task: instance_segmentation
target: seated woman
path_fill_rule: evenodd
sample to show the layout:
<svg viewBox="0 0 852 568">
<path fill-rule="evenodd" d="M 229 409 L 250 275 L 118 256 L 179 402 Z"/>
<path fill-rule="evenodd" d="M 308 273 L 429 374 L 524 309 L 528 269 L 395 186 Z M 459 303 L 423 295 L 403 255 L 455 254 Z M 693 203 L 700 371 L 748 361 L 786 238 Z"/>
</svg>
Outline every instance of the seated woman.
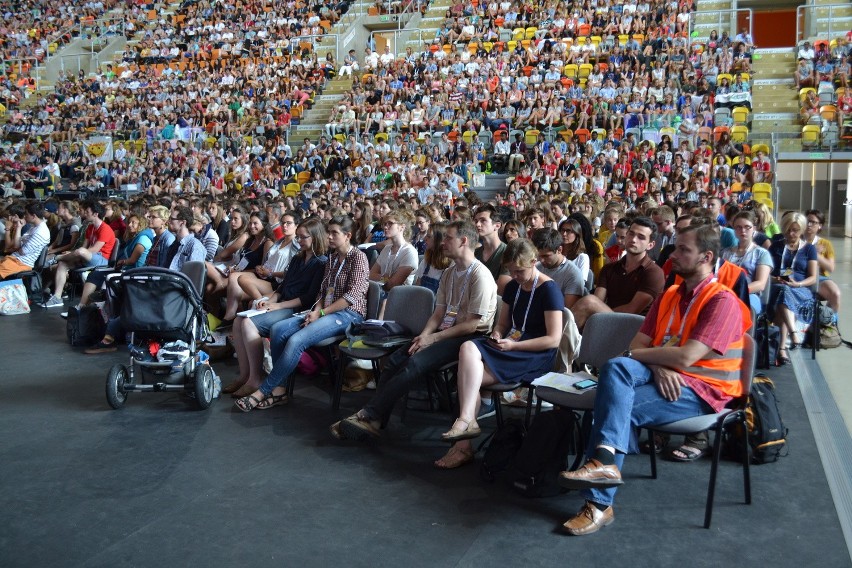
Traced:
<svg viewBox="0 0 852 568">
<path fill-rule="evenodd" d="M 762 313 L 764 308 L 761 304 L 760 295 L 769 283 L 769 277 L 774 265 L 772 255 L 765 249 L 754 242 L 756 223 L 756 216 L 750 211 L 742 211 L 734 216 L 731 223 L 738 239 L 738 244 L 722 250 L 722 258 L 742 268 L 745 272 L 749 282 L 748 286 L 750 305 L 756 315 Z"/>
<path fill-rule="evenodd" d="M 79 305 L 84 306 L 88 304 L 92 293 L 102 287 L 108 275 L 127 268 L 134 268 L 144 266 L 149 251 L 152 246 L 154 235 L 153 231 L 148 228 L 144 217 L 136 214 L 131 214 L 126 220 L 126 229 L 122 239 L 126 244 L 119 251 L 114 270 L 92 270 L 89 274 L 83 287 Z"/>
<path fill-rule="evenodd" d="M 836 323 L 836 315 L 840 310 L 841 293 L 836 283 L 829 278 L 835 267 L 835 254 L 832 243 L 820 235 L 825 219 L 824 214 L 819 210 L 813 209 L 806 211 L 807 224 L 804 232 L 803 239 L 814 246 L 817 251 L 817 257 L 819 272 L 819 284 L 818 293 L 821 298 L 825 299 L 835 313 L 835 325 Z"/>
<path fill-rule="evenodd" d="M 235 254 L 224 272 L 214 266 L 212 272 L 208 267 L 208 278 L 206 300 L 216 299 L 227 291 L 229 280 L 236 278 L 235 273 L 250 272 L 261 264 L 272 246 L 271 232 L 266 213 L 261 211 L 257 211 L 250 214 L 247 224 L 247 236 L 242 247 Z"/>
<path fill-rule="evenodd" d="M 307 349 L 324 340 L 343 334 L 350 324 L 362 321 L 366 314 L 369 269 L 366 255 L 351 243 L 353 223 L 349 217 L 339 216 L 329 221 L 328 234 L 329 247 L 335 250 L 326 266 L 319 297 L 305 318 L 289 318 L 274 324 L 270 332 L 273 369 L 255 392 L 237 400 L 236 405 L 242 411 L 249 412 L 260 404 L 269 407 L 289 402 L 286 392 L 288 379 L 294 373 L 302 353 Z"/>
<path fill-rule="evenodd" d="M 234 207 L 231 211 L 230 218 L 230 233 L 231 239 L 225 242 L 222 250 L 215 256 L 213 261 L 206 263 L 208 279 L 215 278 L 219 281 L 222 281 L 224 277 L 213 264 L 218 263 L 223 263 L 230 266 L 239 262 L 237 254 L 245 244 L 249 237 L 247 230 L 248 224 L 248 216 L 242 208 L 238 207 Z M 212 285 L 208 283 L 208 291 Z"/>
<path fill-rule="evenodd" d="M 295 231 L 295 237 L 301 247 L 298 253 L 291 261 L 289 269 L 273 294 L 267 299 L 256 300 L 253 307 L 267 312 L 250 317 L 237 316 L 233 328 L 233 341 L 240 368 L 239 378 L 222 389 L 222 393 L 232 393 L 236 397 L 245 396 L 256 391 L 261 382 L 263 355 L 262 337 L 268 337 L 273 325 L 292 316 L 296 312 L 309 307 L 319 295 L 327 258 L 328 238 L 323 225 L 317 218 L 304 220 Z"/>
<path fill-rule="evenodd" d="M 252 270 L 231 273 L 228 278 L 226 308 L 223 321 L 228 322 L 233 320 L 243 301 L 248 300 L 256 300 L 269 295 L 282 280 L 292 259 L 298 251 L 294 238 L 298 214 L 294 212 L 288 212 L 281 216 L 280 226 L 283 234 L 282 238 L 269 247 L 263 262 Z"/>
<path fill-rule="evenodd" d="M 481 403 L 480 388 L 497 383 L 511 383 L 534 379 L 551 370 L 562 334 L 562 314 L 564 299 L 558 285 L 551 279 L 536 269 L 538 255 L 535 247 L 529 240 L 518 238 L 508 244 L 503 255 L 503 264 L 512 277 L 503 294 L 499 320 L 489 337 L 465 342 L 459 351 L 458 390 L 460 412 L 451 429 L 442 435 L 443 439 L 454 444 L 445 456 L 435 462 L 436 466 L 443 469 L 456 468 L 472 460 L 474 452 L 470 440 L 481 434 L 476 418 Z"/>
<path fill-rule="evenodd" d="M 395 286 L 412 284 L 414 279 L 414 272 L 418 267 L 419 259 L 416 249 L 408 241 L 411 235 L 411 227 L 412 221 L 410 213 L 404 209 L 390 212 L 383 217 L 382 227 L 386 238 L 389 244 L 382 249 L 370 271 L 369 279 L 382 285 L 382 298 L 386 299 L 386 293 Z M 381 319 L 383 308 L 378 315 Z"/>
<path fill-rule="evenodd" d="M 559 231 L 562 237 L 562 253 L 580 269 L 584 281 L 588 281 L 590 269 L 590 262 L 588 254 L 585 251 L 585 244 L 582 237 L 583 233 L 579 222 L 575 219 L 570 218 L 561 222 L 559 226 Z"/>
<path fill-rule="evenodd" d="M 420 264 L 415 274 L 414 284 L 425 287 L 436 293 L 440 282 L 441 277 L 445 270 L 451 266 L 452 261 L 446 257 L 442 248 L 442 244 L 446 230 L 446 223 L 439 222 L 431 225 L 426 237 L 427 246 L 423 260 Z"/>
<path fill-rule="evenodd" d="M 816 247 L 802 239 L 807 222 L 805 216 L 797 212 L 793 212 L 784 216 L 781 221 L 781 229 L 784 239 L 776 242 L 770 248 L 775 264 L 773 275 L 774 284 L 780 289 L 775 302 L 775 323 L 780 327 L 780 335 L 776 366 L 781 366 L 789 362 L 787 347 L 788 335 L 792 333 L 792 346 L 797 348 L 804 340 L 804 332 L 811 321 L 813 297 L 810 287 L 818 282 L 818 255 Z"/>
</svg>

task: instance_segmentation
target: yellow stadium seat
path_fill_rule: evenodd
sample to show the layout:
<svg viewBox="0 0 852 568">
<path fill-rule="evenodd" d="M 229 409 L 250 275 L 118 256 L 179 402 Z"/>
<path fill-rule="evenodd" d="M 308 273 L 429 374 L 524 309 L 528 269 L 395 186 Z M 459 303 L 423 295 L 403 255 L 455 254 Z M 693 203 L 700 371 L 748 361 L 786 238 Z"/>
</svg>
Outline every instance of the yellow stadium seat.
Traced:
<svg viewBox="0 0 852 568">
<path fill-rule="evenodd" d="M 736 125 L 731 128 L 730 135 L 731 133 L 731 140 L 735 143 L 743 143 L 747 142 L 749 131 L 747 127 L 743 125 Z"/>
<path fill-rule="evenodd" d="M 818 125 L 809 124 L 804 126 L 802 130 L 802 147 L 810 147 L 817 146 L 820 142 L 820 126 Z"/>
</svg>

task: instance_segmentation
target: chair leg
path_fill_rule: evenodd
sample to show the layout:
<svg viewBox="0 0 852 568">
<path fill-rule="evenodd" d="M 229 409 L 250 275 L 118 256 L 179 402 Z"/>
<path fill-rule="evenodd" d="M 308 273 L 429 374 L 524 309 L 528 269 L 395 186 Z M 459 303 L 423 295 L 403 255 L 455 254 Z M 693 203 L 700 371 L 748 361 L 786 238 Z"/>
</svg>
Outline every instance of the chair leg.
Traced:
<svg viewBox="0 0 852 568">
<path fill-rule="evenodd" d="M 334 349 L 330 346 L 328 351 L 330 366 L 330 377 L 332 377 L 332 408 L 334 413 L 339 412 L 340 403 L 342 395 L 342 391 L 345 367 L 344 362 L 344 356 L 341 354 L 340 358 L 335 359 L 334 354 Z"/>
<path fill-rule="evenodd" d="M 722 434 L 724 427 L 721 422 L 715 429 L 713 456 L 713 462 L 711 467 L 710 478 L 708 486 L 707 500 L 705 510 L 704 528 L 710 529 L 718 468 L 721 456 Z"/>
<path fill-rule="evenodd" d="M 743 454 L 742 458 L 743 462 L 743 475 L 745 503 L 750 505 L 752 501 L 751 493 L 750 472 L 751 447 L 747 441 L 743 445 Z M 738 420 L 738 421 L 743 431 L 746 431 L 746 426 L 745 422 L 746 418 L 744 411 Z"/>
<path fill-rule="evenodd" d="M 652 430 L 647 430 L 649 443 L 650 452 L 649 450 L 651 469 L 651 479 L 657 479 L 657 457 L 655 449 L 654 442 L 655 432 Z"/>
<path fill-rule="evenodd" d="M 492 394 L 492 402 L 495 408 L 495 416 L 497 424 L 498 429 L 502 428 L 504 421 L 501 401 L 502 397 L 502 393 L 495 391 Z"/>
<path fill-rule="evenodd" d="M 525 428 L 528 430 L 530 426 L 532 412 L 532 408 L 533 404 L 532 401 L 534 396 L 535 386 L 531 384 L 528 387 L 527 398 L 527 402 L 525 412 Z"/>
</svg>

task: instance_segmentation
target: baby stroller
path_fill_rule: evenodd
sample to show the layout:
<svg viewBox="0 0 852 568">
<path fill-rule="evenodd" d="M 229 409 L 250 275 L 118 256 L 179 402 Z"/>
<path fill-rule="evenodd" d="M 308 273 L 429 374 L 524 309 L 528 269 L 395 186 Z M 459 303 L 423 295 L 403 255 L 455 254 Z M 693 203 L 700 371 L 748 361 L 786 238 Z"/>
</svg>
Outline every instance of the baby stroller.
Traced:
<svg viewBox="0 0 852 568">
<path fill-rule="evenodd" d="M 196 343 L 207 335 L 206 317 L 202 305 L 201 292 L 204 288 L 206 270 L 203 262 L 187 262 L 180 273 L 162 268 L 146 267 L 129 270 L 107 282 L 112 302 L 112 313 L 120 315 L 123 327 L 129 334 L 128 347 L 131 353 L 129 365 L 116 364 L 110 369 L 106 384 L 106 396 L 111 407 L 118 410 L 124 405 L 129 392 L 186 392 L 194 399 L 200 409 L 208 409 L 214 397 L 214 374 L 210 365 L 200 360 Z"/>
</svg>

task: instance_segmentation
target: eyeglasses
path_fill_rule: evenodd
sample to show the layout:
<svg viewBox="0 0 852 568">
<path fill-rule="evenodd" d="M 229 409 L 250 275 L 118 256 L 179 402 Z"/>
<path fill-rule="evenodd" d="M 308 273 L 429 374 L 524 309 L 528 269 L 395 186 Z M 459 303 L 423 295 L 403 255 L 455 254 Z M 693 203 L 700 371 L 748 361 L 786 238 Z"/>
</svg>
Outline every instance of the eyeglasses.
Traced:
<svg viewBox="0 0 852 568">
<path fill-rule="evenodd" d="M 295 238 L 296 240 L 303 241 L 308 240 L 312 237 L 309 235 L 296 235 Z"/>
<path fill-rule="evenodd" d="M 398 224 L 397 222 L 386 222 L 382 223 L 382 226 L 387 228 Z"/>
<path fill-rule="evenodd" d="M 286 226 L 295 225 L 296 223 L 292 221 L 283 221 L 280 223 L 282 226 Z"/>
<path fill-rule="evenodd" d="M 818 225 L 821 223 L 817 220 L 807 220 L 807 225 L 809 226 L 813 226 Z"/>
<path fill-rule="evenodd" d="M 183 219 L 178 218 L 174 218 L 170 217 L 169 220 L 170 221 L 180 221 Z"/>
</svg>

